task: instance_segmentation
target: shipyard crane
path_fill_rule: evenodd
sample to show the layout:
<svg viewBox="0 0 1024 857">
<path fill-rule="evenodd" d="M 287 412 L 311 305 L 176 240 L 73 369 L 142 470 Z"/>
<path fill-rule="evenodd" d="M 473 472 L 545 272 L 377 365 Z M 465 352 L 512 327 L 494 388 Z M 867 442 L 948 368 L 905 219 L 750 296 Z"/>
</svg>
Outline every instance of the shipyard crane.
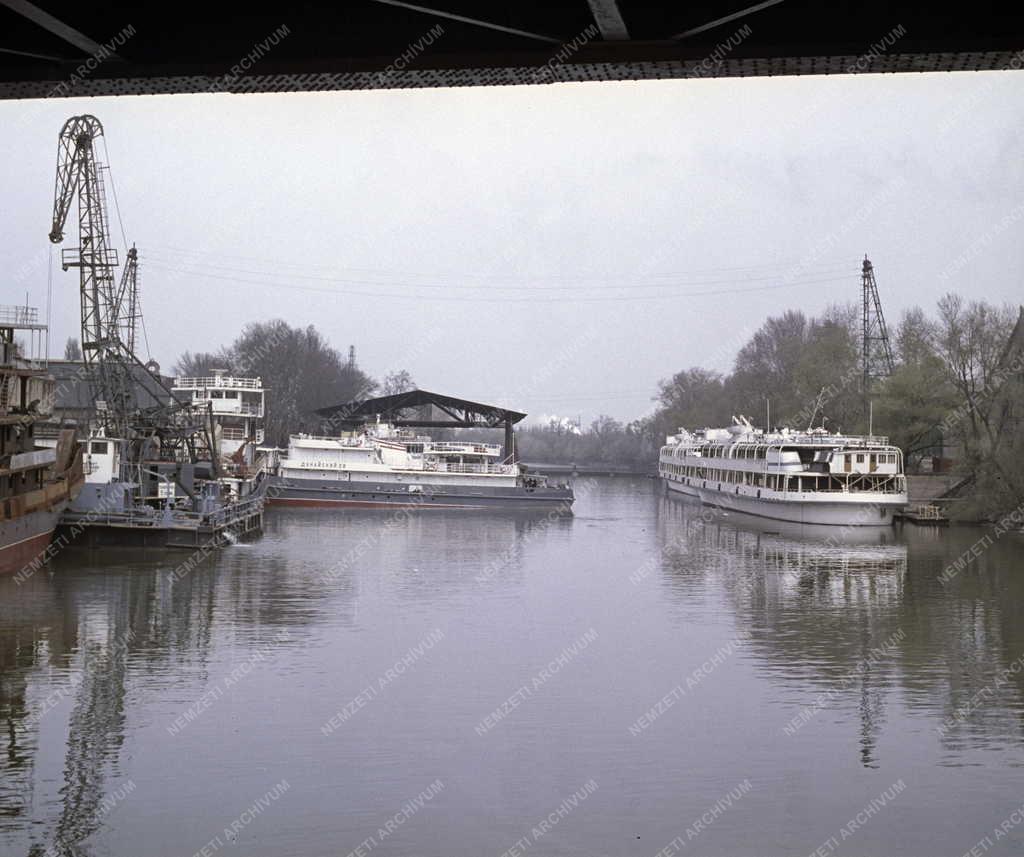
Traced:
<svg viewBox="0 0 1024 857">
<path fill-rule="evenodd" d="M 57 172 L 50 242 L 59 243 L 64 239 L 64 227 L 73 201 L 77 195 L 79 218 L 79 247 L 62 249 L 61 259 L 63 270 L 76 266 L 80 271 L 81 345 L 98 416 L 109 436 L 123 439 L 129 436 L 128 420 L 136 408 L 130 357 L 121 341 L 118 317 L 119 306 L 113 272 L 118 263 L 117 251 L 111 248 L 100 168 L 97 162 L 94 144 L 103 133 L 102 125 L 94 116 L 74 116 L 65 123 L 59 135 Z"/>
<path fill-rule="evenodd" d="M 138 254 L 134 244 L 127 252 L 116 301 L 121 310 L 119 316 L 123 342 L 131 354 L 136 354 L 136 340 L 138 324 L 141 320 L 141 310 L 139 306 L 138 289 Z"/>
<path fill-rule="evenodd" d="M 209 406 L 203 408 L 178 400 L 158 376 L 139 361 L 134 352 L 136 323 L 139 317 L 137 297 L 137 252 L 134 246 L 128 251 L 125 269 L 119 283 L 113 274 L 118 262 L 117 251 L 111 248 L 102 170 L 94 147 L 104 132 L 100 121 L 90 114 L 68 118 L 59 135 L 56 180 L 50 242 L 61 243 L 73 201 L 78 203 L 78 247 L 62 249 L 62 268 L 78 267 L 80 273 L 81 347 L 95 405 L 97 425 L 107 437 L 123 440 L 133 447 L 123 459 L 126 467 L 137 467 L 144 456 L 152 453 L 154 440 L 163 455 L 182 461 L 197 461 L 197 452 L 204 444 L 212 449 L 212 415 Z M 215 475 L 218 467 L 215 455 L 210 464 Z"/>
</svg>

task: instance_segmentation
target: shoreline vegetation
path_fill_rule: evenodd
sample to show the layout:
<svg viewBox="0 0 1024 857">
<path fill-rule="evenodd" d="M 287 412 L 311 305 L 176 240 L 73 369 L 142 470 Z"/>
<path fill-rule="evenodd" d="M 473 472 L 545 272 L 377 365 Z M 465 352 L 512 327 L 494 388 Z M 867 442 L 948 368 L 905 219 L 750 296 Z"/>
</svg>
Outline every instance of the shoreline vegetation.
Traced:
<svg viewBox="0 0 1024 857">
<path fill-rule="evenodd" d="M 541 464 L 627 467 L 644 473 L 656 465 L 659 449 L 676 429 L 729 425 L 740 413 L 762 427 L 770 406 L 771 428 L 819 428 L 856 434 L 883 434 L 904 450 L 908 473 L 946 472 L 961 477 L 964 491 L 953 513 L 958 520 L 995 521 L 1024 506 L 1024 307 L 998 306 L 949 294 L 940 300 L 931 316 L 918 306 L 904 312 L 891 335 L 895 369 L 889 377 L 874 379 L 864 395 L 860 308 L 853 304 L 831 306 L 815 318 L 793 309 L 767 319 L 739 349 L 729 374 L 695 365 L 659 382 L 650 412 L 626 424 L 602 413 L 585 428 L 561 416 L 518 429 L 516 436 L 519 459 Z M 295 329 L 282 320 L 248 324 L 232 344 L 210 353 L 184 353 L 174 367 L 178 375 L 207 375 L 214 369 L 261 377 L 268 391 L 265 426 L 267 442 L 285 447 L 290 432 L 319 430 L 316 408 L 358 398 L 401 392 L 416 387 L 408 371 L 394 371 L 378 383 L 357 366 L 354 346 L 344 358 L 313 326 Z M 459 436 L 490 435 L 485 430 L 472 430 Z"/>
<path fill-rule="evenodd" d="M 824 425 L 828 430 L 867 435 L 869 428 L 904 449 L 908 473 L 948 472 L 964 479 L 964 492 L 952 515 L 962 521 L 997 521 L 1024 505 L 1024 308 L 967 301 L 952 293 L 941 299 L 931 316 L 918 306 L 905 311 L 891 334 L 895 366 L 891 376 L 874 380 L 864 396 L 860 307 L 851 304 L 831 306 L 818 318 L 793 310 L 767 319 L 739 349 L 729 374 L 696 365 L 659 382 L 652 413 L 624 424 L 602 414 L 586 428 L 558 418 L 517 432 L 521 459 L 539 463 L 636 464 L 655 462 L 666 437 L 682 427 L 729 426 L 734 415 L 746 415 L 756 426 L 764 426 L 769 405 L 772 428 L 805 429 Z"/>
</svg>

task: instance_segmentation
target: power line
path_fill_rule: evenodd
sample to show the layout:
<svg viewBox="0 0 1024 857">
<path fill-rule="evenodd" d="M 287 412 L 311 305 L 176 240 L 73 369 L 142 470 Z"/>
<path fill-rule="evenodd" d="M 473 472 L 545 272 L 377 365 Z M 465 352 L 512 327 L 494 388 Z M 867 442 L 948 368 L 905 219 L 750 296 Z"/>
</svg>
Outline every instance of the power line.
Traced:
<svg viewBox="0 0 1024 857">
<path fill-rule="evenodd" d="M 264 280 L 256 280 L 181 269 L 150 260 L 149 267 L 193 277 L 235 282 L 271 288 L 341 295 L 421 301 L 484 303 L 528 303 L 532 304 L 551 303 L 636 302 L 746 293 L 831 283 L 848 282 L 850 277 L 842 277 L 790 282 L 752 287 L 685 292 L 657 295 L 634 295 L 603 297 L 576 297 L 572 296 L 548 298 L 523 297 L 437 296 L 427 297 L 423 295 L 337 289 L 280 283 Z"/>
<path fill-rule="evenodd" d="M 193 248 L 148 245 L 146 253 L 154 253 L 158 256 L 169 256 L 173 261 L 208 266 L 207 258 L 236 258 L 251 263 L 266 263 L 272 266 L 304 270 L 349 271 L 357 273 L 404 277 L 475 279 L 496 280 L 523 277 L 499 272 L 467 272 L 463 271 L 431 272 L 380 269 L 290 262 L 245 254 L 234 254 L 215 251 L 204 253 Z M 721 274 L 738 271 L 774 271 L 791 269 L 803 265 L 805 260 L 793 260 L 788 262 L 761 263 L 756 265 L 728 266 L 702 269 L 688 268 L 683 272 L 648 272 L 644 277 L 677 278 L 694 274 Z M 556 274 L 526 276 L 530 281 L 551 280 L 562 282 L 574 282 L 603 281 L 618 278 L 613 274 L 570 275 Z M 853 270 L 853 265 L 860 262 L 841 262 L 837 261 L 814 273 Z M 199 255 L 200 259 L 195 261 L 182 257 L 182 254 Z"/>
<path fill-rule="evenodd" d="M 730 285 L 779 279 L 779 273 L 769 275 L 711 280 L 699 280 L 659 283 L 626 283 L 603 285 L 552 285 L 548 286 L 500 285 L 492 287 L 486 291 L 533 291 L 549 293 L 553 291 L 582 291 L 663 288 L 673 288 L 680 286 Z M 207 269 L 226 271 L 235 274 L 245 274 L 263 277 L 279 275 L 292 278 L 359 286 L 394 286 L 418 289 L 475 290 L 481 286 L 439 283 L 412 283 L 384 282 L 295 273 L 261 271 L 230 266 L 203 263 L 200 268 L 191 272 L 202 276 Z M 147 250 L 145 260 L 169 266 L 178 260 L 169 260 Z M 802 272 L 811 275 L 840 273 L 851 269 L 844 268 L 835 270 L 818 270 Z M 200 264 L 181 259 L 187 267 L 195 267 Z"/>
</svg>

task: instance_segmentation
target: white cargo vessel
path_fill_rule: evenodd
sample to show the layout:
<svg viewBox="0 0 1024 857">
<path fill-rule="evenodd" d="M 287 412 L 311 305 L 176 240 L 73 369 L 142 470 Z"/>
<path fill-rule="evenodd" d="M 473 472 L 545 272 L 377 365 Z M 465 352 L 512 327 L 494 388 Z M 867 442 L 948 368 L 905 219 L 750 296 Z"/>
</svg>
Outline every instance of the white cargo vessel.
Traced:
<svg viewBox="0 0 1024 857">
<path fill-rule="evenodd" d="M 891 525 L 895 513 L 908 504 L 902 453 L 884 437 L 833 434 L 819 428 L 797 433 L 786 429 L 769 433 L 756 429 L 742 416 L 730 427 L 689 432 L 684 429 L 668 439 L 659 456 L 659 473 L 669 490 L 699 498 L 702 502 L 730 510 L 797 523 L 849 526 Z"/>
</svg>

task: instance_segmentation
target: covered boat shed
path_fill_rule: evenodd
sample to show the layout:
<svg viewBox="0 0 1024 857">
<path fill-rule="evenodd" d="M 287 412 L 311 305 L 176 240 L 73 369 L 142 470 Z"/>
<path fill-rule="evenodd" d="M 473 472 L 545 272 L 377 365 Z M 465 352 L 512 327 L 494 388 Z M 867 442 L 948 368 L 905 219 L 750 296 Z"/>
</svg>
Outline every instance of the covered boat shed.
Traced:
<svg viewBox="0 0 1024 857">
<path fill-rule="evenodd" d="M 513 426 L 525 418 L 527 414 L 496 406 L 418 389 L 396 394 L 344 403 L 316 410 L 332 427 L 357 426 L 379 419 L 399 427 L 504 429 L 505 435 L 504 449 L 506 460 L 515 461 Z"/>
</svg>

